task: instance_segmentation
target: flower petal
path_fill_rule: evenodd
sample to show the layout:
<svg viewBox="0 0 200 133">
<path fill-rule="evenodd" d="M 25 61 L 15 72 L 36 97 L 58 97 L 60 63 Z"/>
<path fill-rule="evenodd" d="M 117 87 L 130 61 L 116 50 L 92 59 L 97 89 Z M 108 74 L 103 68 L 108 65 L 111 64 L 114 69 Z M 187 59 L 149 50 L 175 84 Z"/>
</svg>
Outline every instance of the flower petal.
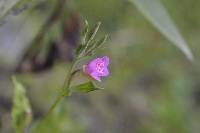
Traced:
<svg viewBox="0 0 200 133">
<path fill-rule="evenodd" d="M 104 68 L 103 73 L 102 72 L 101 76 L 108 76 L 109 74 L 109 70 L 106 68 Z"/>
<path fill-rule="evenodd" d="M 88 66 L 87 64 L 88 68 L 89 69 L 92 71 L 96 71 L 96 66 L 97 62 L 101 59 L 99 58 L 97 58 L 89 62 Z"/>
<path fill-rule="evenodd" d="M 102 81 L 101 80 L 98 73 L 94 72 L 93 72 L 89 75 L 91 75 L 91 77 L 98 81 Z"/>
<path fill-rule="evenodd" d="M 109 64 L 109 57 L 107 56 L 105 56 L 101 58 L 102 60 L 105 64 L 107 67 Z"/>
</svg>

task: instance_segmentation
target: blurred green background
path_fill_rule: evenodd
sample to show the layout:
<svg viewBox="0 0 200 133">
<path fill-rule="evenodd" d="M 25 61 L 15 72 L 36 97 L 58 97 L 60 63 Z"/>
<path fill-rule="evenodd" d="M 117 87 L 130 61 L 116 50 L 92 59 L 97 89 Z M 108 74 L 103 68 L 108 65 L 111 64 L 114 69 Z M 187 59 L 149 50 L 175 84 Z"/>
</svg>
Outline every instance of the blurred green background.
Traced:
<svg viewBox="0 0 200 133">
<path fill-rule="evenodd" d="M 69 65 L 73 59 L 73 52 L 80 40 L 80 33 L 82 29 L 84 19 L 87 19 L 91 26 L 101 20 L 102 25 L 98 36 L 109 35 L 109 39 L 105 46 L 105 48 L 99 51 L 98 55 L 108 55 L 110 58 L 110 76 L 104 79 L 100 85 L 104 87 L 104 90 L 92 92 L 87 94 L 74 94 L 63 101 L 54 113 L 38 132 L 47 133 L 199 133 L 200 129 L 200 114 L 199 110 L 200 102 L 200 86 L 199 82 L 200 64 L 200 14 L 200 1 L 196 0 L 160 0 L 168 12 L 191 49 L 194 56 L 194 63 L 190 62 L 179 49 L 175 46 L 160 33 L 137 8 L 134 4 L 126 0 L 51 0 L 47 1 L 43 0 L 25 2 L 17 7 L 12 9 L 5 17 L 1 18 L 0 33 L 0 132 L 5 133 L 14 132 L 12 126 L 10 113 L 12 104 L 13 87 L 9 77 L 14 74 L 25 87 L 33 110 L 33 120 L 26 132 L 33 132 L 38 122 L 48 109 L 55 99 L 57 93 L 63 82 L 68 70 Z M 6 9 L 6 1 L 0 1 L 0 10 Z"/>
</svg>

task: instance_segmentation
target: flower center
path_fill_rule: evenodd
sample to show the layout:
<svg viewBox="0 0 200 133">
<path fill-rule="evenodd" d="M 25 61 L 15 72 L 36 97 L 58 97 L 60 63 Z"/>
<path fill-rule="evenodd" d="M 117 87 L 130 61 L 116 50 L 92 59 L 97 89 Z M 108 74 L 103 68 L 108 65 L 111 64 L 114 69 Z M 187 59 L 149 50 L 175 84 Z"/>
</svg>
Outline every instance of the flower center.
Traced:
<svg viewBox="0 0 200 133">
<path fill-rule="evenodd" d="M 97 72 L 101 73 L 102 74 L 103 74 L 104 66 L 104 62 L 100 61 L 99 60 L 96 64 L 96 68 Z"/>
</svg>

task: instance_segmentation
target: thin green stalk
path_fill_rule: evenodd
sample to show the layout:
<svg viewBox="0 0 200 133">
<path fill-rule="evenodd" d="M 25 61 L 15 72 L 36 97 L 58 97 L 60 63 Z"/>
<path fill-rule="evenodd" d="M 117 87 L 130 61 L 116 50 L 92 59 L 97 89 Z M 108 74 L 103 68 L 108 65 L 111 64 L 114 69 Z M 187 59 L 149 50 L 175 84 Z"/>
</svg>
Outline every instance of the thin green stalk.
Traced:
<svg viewBox="0 0 200 133">
<path fill-rule="evenodd" d="M 48 118 L 48 117 L 51 113 L 62 100 L 63 98 L 70 95 L 70 91 L 69 89 L 71 81 L 74 75 L 77 71 L 72 72 L 73 70 L 73 68 L 75 64 L 77 61 L 78 60 L 75 60 L 70 67 L 68 73 L 66 77 L 63 85 L 61 89 L 61 91 L 52 105 L 45 116 L 44 119 Z"/>
<path fill-rule="evenodd" d="M 61 101 L 64 97 L 63 93 L 61 96 L 60 94 L 50 108 L 45 116 L 45 118 L 47 118 L 58 104 L 58 103 L 62 102 Z"/>
</svg>

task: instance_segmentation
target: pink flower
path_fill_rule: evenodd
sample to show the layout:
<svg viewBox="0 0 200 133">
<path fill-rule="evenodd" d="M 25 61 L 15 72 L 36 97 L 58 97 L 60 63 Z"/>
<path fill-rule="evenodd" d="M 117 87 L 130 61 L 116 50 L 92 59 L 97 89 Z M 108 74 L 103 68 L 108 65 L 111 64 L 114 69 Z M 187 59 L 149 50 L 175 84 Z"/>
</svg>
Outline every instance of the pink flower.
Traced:
<svg viewBox="0 0 200 133">
<path fill-rule="evenodd" d="M 99 78 L 104 77 L 105 77 L 109 75 L 109 72 L 107 66 L 108 68 L 109 62 L 109 57 L 105 56 L 101 58 L 97 58 L 91 61 L 87 64 L 83 66 L 83 71 L 94 79 L 100 81 L 102 80 Z"/>
</svg>

